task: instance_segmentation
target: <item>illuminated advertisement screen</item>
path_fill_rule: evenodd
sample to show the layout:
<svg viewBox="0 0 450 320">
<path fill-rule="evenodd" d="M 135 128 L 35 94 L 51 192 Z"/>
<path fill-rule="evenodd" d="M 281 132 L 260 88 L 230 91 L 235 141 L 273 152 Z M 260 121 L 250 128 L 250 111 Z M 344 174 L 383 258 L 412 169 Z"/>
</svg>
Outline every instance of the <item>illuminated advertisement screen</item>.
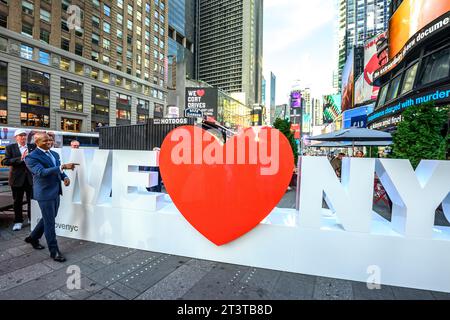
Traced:
<svg viewBox="0 0 450 320">
<path fill-rule="evenodd" d="M 389 27 L 389 59 L 394 58 L 403 48 L 408 41 L 410 39 L 415 36 L 417 32 L 441 16 L 450 11 L 450 1 L 446 0 L 404 0 L 395 12 L 390 20 Z M 429 29 L 427 34 L 432 33 L 434 29 Z M 435 29 L 439 27 L 437 25 Z"/>
<path fill-rule="evenodd" d="M 347 58 L 346 63 L 343 69 L 342 78 L 342 106 L 341 104 L 342 111 L 349 109 L 353 107 L 354 89 L 354 50 L 352 49 L 349 54 Z"/>
<path fill-rule="evenodd" d="M 301 107 L 301 100 L 302 96 L 300 92 L 298 91 L 292 91 L 290 97 L 291 102 L 290 104 L 291 108 L 297 108 Z"/>
</svg>

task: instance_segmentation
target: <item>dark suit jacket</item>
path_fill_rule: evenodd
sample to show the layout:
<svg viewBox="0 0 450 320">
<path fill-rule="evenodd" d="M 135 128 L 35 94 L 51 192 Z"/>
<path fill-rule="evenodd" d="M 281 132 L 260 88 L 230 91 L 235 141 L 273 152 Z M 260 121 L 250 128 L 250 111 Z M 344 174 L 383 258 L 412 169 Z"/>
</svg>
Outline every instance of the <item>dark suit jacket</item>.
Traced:
<svg viewBox="0 0 450 320">
<path fill-rule="evenodd" d="M 61 165 L 60 161 L 59 154 L 53 151 L 50 151 L 56 161 L 56 165 L 54 165 L 50 157 L 39 149 L 36 149 L 26 157 L 25 160 L 27 166 L 33 175 L 33 199 L 40 201 L 56 200 L 62 193 L 62 189 L 61 182 L 68 176 L 59 170 Z"/>
<path fill-rule="evenodd" d="M 22 187 L 27 179 L 27 181 L 32 186 L 33 179 L 31 174 L 26 165 L 24 161 L 21 160 L 21 155 L 18 143 L 14 143 L 7 146 L 5 152 L 5 156 L 2 161 L 2 165 L 6 166 L 10 166 L 9 177 L 9 185 L 13 187 Z M 28 152 L 31 153 L 36 147 L 34 144 L 27 144 Z"/>
</svg>

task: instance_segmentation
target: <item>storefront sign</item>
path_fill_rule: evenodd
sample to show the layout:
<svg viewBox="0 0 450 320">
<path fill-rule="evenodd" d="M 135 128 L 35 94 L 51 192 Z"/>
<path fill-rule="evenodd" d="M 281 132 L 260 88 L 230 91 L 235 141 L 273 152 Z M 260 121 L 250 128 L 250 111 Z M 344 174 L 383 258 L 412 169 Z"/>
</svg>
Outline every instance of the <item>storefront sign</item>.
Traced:
<svg viewBox="0 0 450 320">
<path fill-rule="evenodd" d="M 396 114 L 401 112 L 405 109 L 409 107 L 426 103 L 433 102 L 443 103 L 450 102 L 450 85 L 447 85 L 425 93 L 421 93 L 402 100 L 393 105 L 388 106 L 376 111 L 368 116 L 368 121 L 371 122 L 383 117 L 390 115 Z"/>
<path fill-rule="evenodd" d="M 188 119 L 186 118 L 161 118 L 159 119 L 154 119 L 153 124 L 156 125 L 177 124 L 185 125 L 188 124 Z"/>
</svg>

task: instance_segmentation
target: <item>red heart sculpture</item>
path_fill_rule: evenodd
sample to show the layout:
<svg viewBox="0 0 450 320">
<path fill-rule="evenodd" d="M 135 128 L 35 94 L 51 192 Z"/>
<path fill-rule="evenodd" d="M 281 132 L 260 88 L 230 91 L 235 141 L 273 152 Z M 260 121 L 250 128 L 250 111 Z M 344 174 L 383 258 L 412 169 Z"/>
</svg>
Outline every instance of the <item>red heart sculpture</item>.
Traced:
<svg viewBox="0 0 450 320">
<path fill-rule="evenodd" d="M 205 93 L 205 90 L 201 89 L 203 90 L 197 90 L 197 92 L 196 92 L 199 97 L 203 97 Z"/>
<path fill-rule="evenodd" d="M 219 246 L 230 242 L 249 232 L 268 216 L 284 195 L 293 174 L 294 162 L 291 146 L 285 136 L 275 129 L 269 128 L 258 128 L 258 134 L 251 128 L 232 138 L 224 145 L 208 132 L 198 127 L 184 126 L 171 131 L 162 144 L 160 156 L 160 168 L 165 187 L 177 208 L 191 225 L 209 240 Z M 266 154 L 273 159 L 271 163 L 268 158 L 258 157 L 253 162 L 249 161 L 254 152 L 247 142 L 244 148 L 238 148 L 244 136 L 248 142 L 251 140 L 259 153 L 267 148 Z M 243 152 L 247 161 L 243 164 L 238 152 Z M 214 158 L 221 159 L 223 163 L 210 161 Z M 274 172 L 264 172 L 264 168 Z M 201 137 L 196 140 L 191 137 Z M 206 139 L 202 140 L 203 134 Z M 275 144 L 278 144 L 278 151 Z"/>
</svg>

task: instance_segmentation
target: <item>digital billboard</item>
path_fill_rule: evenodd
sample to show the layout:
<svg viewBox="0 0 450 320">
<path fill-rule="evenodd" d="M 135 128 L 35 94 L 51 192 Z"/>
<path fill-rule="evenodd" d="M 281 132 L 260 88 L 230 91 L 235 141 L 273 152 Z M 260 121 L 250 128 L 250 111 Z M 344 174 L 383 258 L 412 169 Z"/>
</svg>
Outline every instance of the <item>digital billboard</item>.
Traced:
<svg viewBox="0 0 450 320">
<path fill-rule="evenodd" d="M 342 78 L 342 102 L 341 107 L 342 111 L 349 109 L 353 107 L 354 89 L 354 49 L 352 48 L 348 56 L 345 64 L 343 69 Z"/>
<path fill-rule="evenodd" d="M 301 99 L 302 101 L 302 96 L 300 91 L 292 91 L 290 95 L 290 104 L 291 108 L 300 108 L 302 104 Z"/>
<path fill-rule="evenodd" d="M 342 113 L 341 106 L 341 101 L 342 99 L 340 94 L 335 94 L 337 95 L 327 95 L 323 97 L 323 122 L 326 123 L 331 123 L 336 120 L 341 113 Z"/>
<path fill-rule="evenodd" d="M 196 110 L 201 112 L 204 116 L 208 116 L 212 117 L 217 118 L 218 102 L 218 88 L 186 88 L 185 105 L 185 109 L 188 109 L 192 111 Z"/>
<path fill-rule="evenodd" d="M 391 70 L 400 63 L 407 54 L 409 52 L 435 34 L 448 31 L 450 28 L 450 1 L 446 0 L 404 0 L 392 16 L 389 23 L 388 44 L 388 51 L 389 61 L 382 67 L 375 72 L 374 78 L 378 78 Z"/>
</svg>

